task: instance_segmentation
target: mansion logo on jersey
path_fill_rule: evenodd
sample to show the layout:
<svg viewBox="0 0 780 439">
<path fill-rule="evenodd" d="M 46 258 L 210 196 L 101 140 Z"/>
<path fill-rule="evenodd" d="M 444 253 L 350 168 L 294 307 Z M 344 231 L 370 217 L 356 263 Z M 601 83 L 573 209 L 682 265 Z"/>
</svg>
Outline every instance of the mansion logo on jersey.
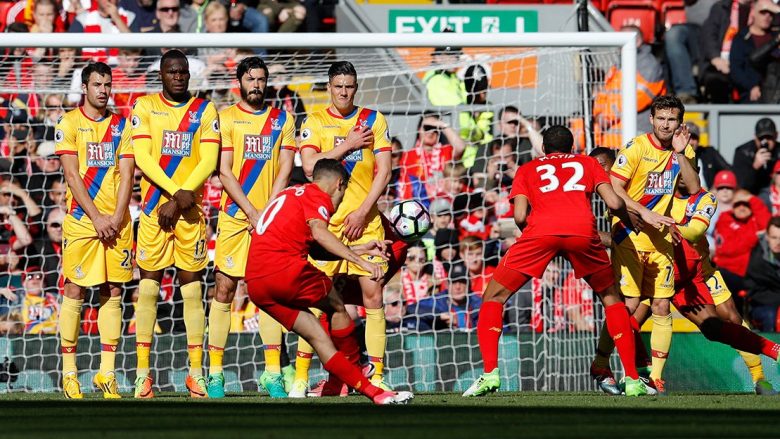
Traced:
<svg viewBox="0 0 780 439">
<path fill-rule="evenodd" d="M 162 154 L 170 156 L 191 157 L 193 133 L 188 132 L 164 130 L 162 142 Z"/>
<path fill-rule="evenodd" d="M 648 173 L 646 186 L 645 190 L 645 194 L 652 195 L 664 195 L 673 193 L 673 173 L 669 170 L 661 172 L 652 172 Z"/>
<path fill-rule="evenodd" d="M 272 137 L 268 135 L 250 135 L 248 134 L 244 136 L 244 160 L 271 160 L 273 147 L 272 142 Z"/>
<path fill-rule="evenodd" d="M 87 142 L 86 146 L 87 154 L 87 167 L 105 168 L 115 166 L 115 156 L 113 146 L 113 142 Z"/>
<path fill-rule="evenodd" d="M 363 154 L 362 149 L 358 149 L 353 151 L 342 159 L 345 162 L 358 162 L 363 160 Z M 334 136 L 334 148 L 340 146 L 346 139 L 346 137 L 340 136 Z"/>
</svg>

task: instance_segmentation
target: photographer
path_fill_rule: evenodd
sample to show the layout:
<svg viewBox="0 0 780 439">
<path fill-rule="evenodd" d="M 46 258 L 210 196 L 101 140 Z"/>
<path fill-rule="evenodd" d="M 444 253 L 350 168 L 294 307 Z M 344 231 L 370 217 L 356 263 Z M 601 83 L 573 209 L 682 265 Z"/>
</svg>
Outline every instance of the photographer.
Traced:
<svg viewBox="0 0 780 439">
<path fill-rule="evenodd" d="M 777 130 L 774 122 L 768 118 L 762 118 L 755 124 L 755 138 L 736 148 L 733 161 L 733 170 L 736 175 L 740 187 L 749 191 L 753 194 L 758 195 L 762 189 L 769 185 L 771 178 L 771 172 L 780 154 L 780 150 L 776 148 Z"/>
</svg>

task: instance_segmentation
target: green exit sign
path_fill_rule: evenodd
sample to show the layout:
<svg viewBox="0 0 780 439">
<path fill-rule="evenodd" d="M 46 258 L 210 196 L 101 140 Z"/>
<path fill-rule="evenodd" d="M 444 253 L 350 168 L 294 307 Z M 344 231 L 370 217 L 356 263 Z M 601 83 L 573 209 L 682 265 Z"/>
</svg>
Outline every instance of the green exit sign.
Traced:
<svg viewBox="0 0 780 439">
<path fill-rule="evenodd" d="M 538 32 L 538 12 L 534 10 L 516 10 L 512 11 L 502 10 L 483 11 L 479 10 L 439 10 L 409 9 L 407 10 L 390 10 L 389 15 L 389 32 L 394 33 L 430 33 L 441 32 L 448 28 L 457 33 L 505 33 Z"/>
</svg>

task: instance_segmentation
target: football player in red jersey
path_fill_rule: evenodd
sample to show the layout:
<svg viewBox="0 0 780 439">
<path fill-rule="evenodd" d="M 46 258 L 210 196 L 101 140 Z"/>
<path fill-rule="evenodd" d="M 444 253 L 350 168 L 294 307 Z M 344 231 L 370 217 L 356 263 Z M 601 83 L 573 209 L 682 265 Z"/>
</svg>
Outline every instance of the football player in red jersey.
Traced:
<svg viewBox="0 0 780 439">
<path fill-rule="evenodd" d="M 607 253 L 597 233 L 591 206 L 591 194 L 597 191 L 612 212 L 627 223 L 631 223 L 624 201 L 614 192 L 608 177 L 595 158 L 572 154 L 573 135 L 565 126 L 552 126 L 544 134 L 543 148 L 546 155 L 527 163 L 517 171 L 510 196 L 514 203 L 514 220 L 524 233 L 501 260 L 484 294 L 478 322 L 478 340 L 484 363 L 484 372 L 462 396 L 482 396 L 495 391 L 501 386 L 498 365 L 498 345 L 503 326 L 503 304 L 532 277 L 540 278 L 549 262 L 557 255 L 562 255 L 570 261 L 578 278 L 584 278 L 603 301 L 609 333 L 613 337 L 626 373 L 626 395 L 633 396 L 646 394 L 646 387 L 639 379 L 634 360 L 635 346 L 628 311 L 614 285 L 614 276 Z"/>
<path fill-rule="evenodd" d="M 385 275 L 381 267 L 360 257 L 367 254 L 383 257 L 385 242 L 372 241 L 350 247 L 345 246 L 328 228 L 328 222 L 343 198 L 350 176 L 338 160 L 322 159 L 316 163 L 312 175 L 314 183 L 285 189 L 267 205 L 258 222 L 249 250 L 249 260 L 263 262 L 249 265 L 245 276 L 250 299 L 258 306 L 286 328 L 297 333 L 313 346 L 325 368 L 345 383 L 378 404 L 405 403 L 414 397 L 411 393 L 385 391 L 369 382 L 357 367 L 350 363 L 344 354 L 338 351 L 314 315 L 308 309 L 312 307 L 329 309 L 336 316 L 346 316 L 344 305 L 330 278 L 307 261 L 310 251 L 323 254 L 312 255 L 319 260 L 338 258 L 357 264 L 371 275 L 371 279 L 378 281 Z"/>
</svg>

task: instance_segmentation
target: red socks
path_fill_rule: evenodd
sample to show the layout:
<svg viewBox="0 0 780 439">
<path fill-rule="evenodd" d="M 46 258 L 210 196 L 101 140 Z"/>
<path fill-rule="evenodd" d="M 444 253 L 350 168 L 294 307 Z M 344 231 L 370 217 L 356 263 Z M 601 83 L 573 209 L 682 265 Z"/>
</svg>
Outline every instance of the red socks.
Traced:
<svg viewBox="0 0 780 439">
<path fill-rule="evenodd" d="M 487 301 L 482 304 L 479 314 L 477 329 L 477 333 L 479 345 L 484 365 L 484 372 L 488 373 L 497 368 L 499 340 L 502 333 L 503 323 L 503 305 L 499 302 Z"/>
<path fill-rule="evenodd" d="M 638 374 L 635 361 L 636 348 L 635 345 L 634 332 L 632 329 L 627 309 L 624 303 L 616 303 L 605 308 L 607 329 L 614 342 L 625 371 L 626 376 L 634 379 L 638 379 Z"/>
<path fill-rule="evenodd" d="M 360 347 L 357 340 L 353 335 L 355 328 L 354 322 L 350 321 L 349 326 L 342 329 L 331 329 L 331 338 L 338 351 L 342 352 L 345 356 L 353 365 L 358 366 L 360 357 Z"/>
<path fill-rule="evenodd" d="M 773 359 L 777 360 L 778 356 L 778 349 L 780 349 L 780 345 L 758 335 L 743 326 L 728 322 L 723 322 L 719 332 L 719 337 L 720 341 L 736 349 L 758 355 L 763 354 Z"/>
<path fill-rule="evenodd" d="M 373 397 L 383 392 L 383 390 L 371 384 L 369 380 L 363 376 L 359 368 L 350 363 L 348 359 L 340 352 L 336 352 L 327 363 L 324 364 L 324 368 L 329 372 L 351 387 L 373 400 Z"/>
</svg>

